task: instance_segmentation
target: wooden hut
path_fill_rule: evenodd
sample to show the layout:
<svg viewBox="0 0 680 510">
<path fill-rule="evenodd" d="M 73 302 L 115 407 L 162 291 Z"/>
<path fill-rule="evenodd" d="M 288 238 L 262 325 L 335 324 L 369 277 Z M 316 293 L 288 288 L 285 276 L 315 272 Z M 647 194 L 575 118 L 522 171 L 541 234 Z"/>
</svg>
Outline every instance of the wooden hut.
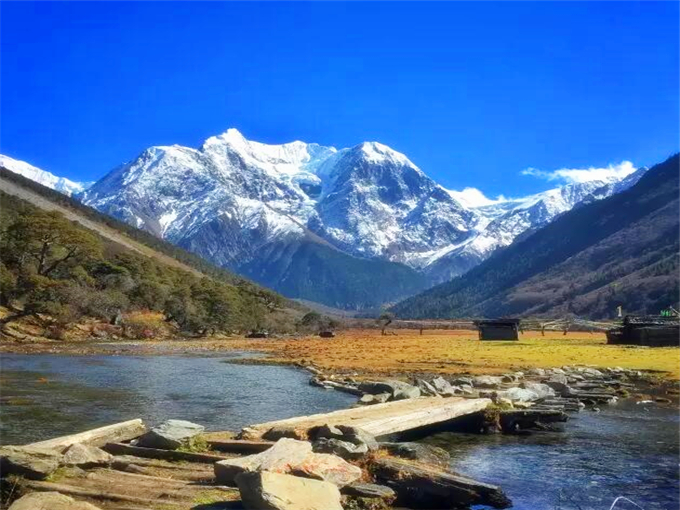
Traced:
<svg viewBox="0 0 680 510">
<path fill-rule="evenodd" d="M 332 331 L 328 330 L 324 330 L 319 332 L 319 337 L 324 338 L 331 338 L 335 337 L 335 333 Z"/>
<path fill-rule="evenodd" d="M 246 335 L 246 338 L 257 338 L 259 339 L 264 338 L 268 338 L 270 334 L 266 331 L 251 331 L 250 333 Z"/>
<path fill-rule="evenodd" d="M 483 320 L 475 321 L 474 324 L 478 328 L 480 340 L 519 340 L 519 331 L 520 319 L 489 319 L 487 320 Z"/>
<path fill-rule="evenodd" d="M 643 316 L 627 315 L 624 318 L 622 327 L 615 328 L 607 331 L 607 344 L 641 345 L 653 347 L 676 346 L 680 345 L 680 318 L 676 316 L 651 315 Z"/>
</svg>

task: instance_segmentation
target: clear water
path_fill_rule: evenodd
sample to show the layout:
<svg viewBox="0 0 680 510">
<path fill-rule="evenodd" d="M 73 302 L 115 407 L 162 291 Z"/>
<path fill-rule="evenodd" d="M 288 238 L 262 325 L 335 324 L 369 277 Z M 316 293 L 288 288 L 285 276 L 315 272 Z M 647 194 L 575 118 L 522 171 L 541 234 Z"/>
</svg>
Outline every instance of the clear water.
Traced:
<svg viewBox="0 0 680 510">
<path fill-rule="evenodd" d="M 249 424 L 345 408 L 355 402 L 356 398 L 340 392 L 313 387 L 308 384 L 309 374 L 300 370 L 277 366 L 228 364 L 225 357 L 152 356 L 80 356 L 3 354 L 0 359 L 0 444 L 21 444 L 67 434 L 133 418 L 143 418 L 148 424 L 156 424 L 170 418 L 185 419 L 204 425 L 209 430 L 237 430 Z"/>
<path fill-rule="evenodd" d="M 572 415 L 563 432 L 534 434 L 530 436 L 439 434 L 425 440 L 451 451 L 452 469 L 483 481 L 500 485 L 513 502 L 513 508 L 519 510 L 609 510 L 616 497 L 625 496 L 645 510 L 676 510 L 680 508 L 679 457 L 679 410 L 654 404 L 639 405 L 627 400 L 613 406 L 604 406 L 599 414 L 587 411 Z M 614 507 L 619 510 L 636 509 L 635 505 L 622 500 Z"/>
<path fill-rule="evenodd" d="M 356 400 L 354 396 L 309 386 L 307 373 L 288 367 L 228 364 L 225 357 L 0 355 L 0 444 L 19 444 L 48 438 L 140 416 L 151 425 L 169 418 L 187 419 L 204 425 L 210 430 L 237 430 L 249 424 L 346 408 Z M 624 400 L 615 406 L 604 407 L 601 413 L 584 412 L 575 414 L 561 433 L 538 433 L 530 436 L 439 434 L 424 440 L 443 447 L 452 453 L 452 469 L 481 480 L 500 485 L 513 501 L 515 510 L 608 510 L 616 497 L 625 495 L 645 510 L 676 510 L 680 508 L 678 410 L 653 404 L 640 406 Z M 631 510 L 637 507 L 620 501 L 617 510 Z"/>
</svg>

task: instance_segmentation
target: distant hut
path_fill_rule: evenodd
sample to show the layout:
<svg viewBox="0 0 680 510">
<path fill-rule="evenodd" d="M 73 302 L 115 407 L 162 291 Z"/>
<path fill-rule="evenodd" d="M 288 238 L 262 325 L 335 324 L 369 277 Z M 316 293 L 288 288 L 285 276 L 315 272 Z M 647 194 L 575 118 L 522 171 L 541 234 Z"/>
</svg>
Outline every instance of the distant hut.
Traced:
<svg viewBox="0 0 680 510">
<path fill-rule="evenodd" d="M 479 340 L 519 340 L 520 319 L 490 319 L 475 321 L 474 323 L 479 330 Z"/>
<path fill-rule="evenodd" d="M 680 345 L 680 317 L 671 315 L 649 315 L 643 316 L 627 315 L 624 318 L 622 327 L 615 328 L 607 331 L 607 344 L 637 345 L 655 347 L 672 346 L 676 346 Z"/>
<path fill-rule="evenodd" d="M 250 333 L 246 335 L 246 338 L 268 338 L 270 334 L 266 331 L 251 331 Z"/>
<path fill-rule="evenodd" d="M 324 330 L 319 332 L 319 337 L 326 338 L 331 338 L 335 337 L 335 333 L 332 331 L 328 330 Z"/>
</svg>

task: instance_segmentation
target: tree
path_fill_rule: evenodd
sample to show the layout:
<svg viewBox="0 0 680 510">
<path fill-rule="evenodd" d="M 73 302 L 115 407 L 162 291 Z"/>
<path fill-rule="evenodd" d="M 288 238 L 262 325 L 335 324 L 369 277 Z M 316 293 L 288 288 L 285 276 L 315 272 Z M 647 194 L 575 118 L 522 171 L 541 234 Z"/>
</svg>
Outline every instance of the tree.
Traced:
<svg viewBox="0 0 680 510">
<path fill-rule="evenodd" d="M 16 264 L 20 272 L 27 271 L 41 276 L 48 277 L 67 264 L 82 264 L 93 258 L 100 257 L 102 250 L 101 242 L 95 235 L 74 225 L 60 214 L 55 212 L 36 211 L 19 217 L 7 230 L 6 241 L 11 252 L 10 263 Z"/>
</svg>

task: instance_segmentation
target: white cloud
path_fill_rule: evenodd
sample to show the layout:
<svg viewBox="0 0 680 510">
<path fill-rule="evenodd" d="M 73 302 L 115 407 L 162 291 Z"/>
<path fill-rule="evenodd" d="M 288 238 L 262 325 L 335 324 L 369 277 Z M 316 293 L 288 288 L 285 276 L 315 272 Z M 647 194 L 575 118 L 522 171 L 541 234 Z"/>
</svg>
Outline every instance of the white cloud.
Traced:
<svg viewBox="0 0 680 510">
<path fill-rule="evenodd" d="M 534 168 L 527 168 L 520 173 L 523 175 L 527 175 L 536 177 L 550 181 L 562 181 L 568 183 L 581 183 L 599 180 L 607 181 L 620 180 L 637 170 L 631 161 L 623 161 L 618 164 L 611 164 L 605 168 L 600 168 L 592 167 L 584 169 L 574 169 L 564 168 L 549 172 L 544 171 Z"/>
<path fill-rule="evenodd" d="M 467 208 L 472 208 L 485 206 L 503 202 L 507 200 L 504 196 L 500 195 L 495 199 L 491 199 L 485 196 L 478 188 L 467 187 L 460 191 L 448 191 L 451 196 L 462 205 Z"/>
</svg>

